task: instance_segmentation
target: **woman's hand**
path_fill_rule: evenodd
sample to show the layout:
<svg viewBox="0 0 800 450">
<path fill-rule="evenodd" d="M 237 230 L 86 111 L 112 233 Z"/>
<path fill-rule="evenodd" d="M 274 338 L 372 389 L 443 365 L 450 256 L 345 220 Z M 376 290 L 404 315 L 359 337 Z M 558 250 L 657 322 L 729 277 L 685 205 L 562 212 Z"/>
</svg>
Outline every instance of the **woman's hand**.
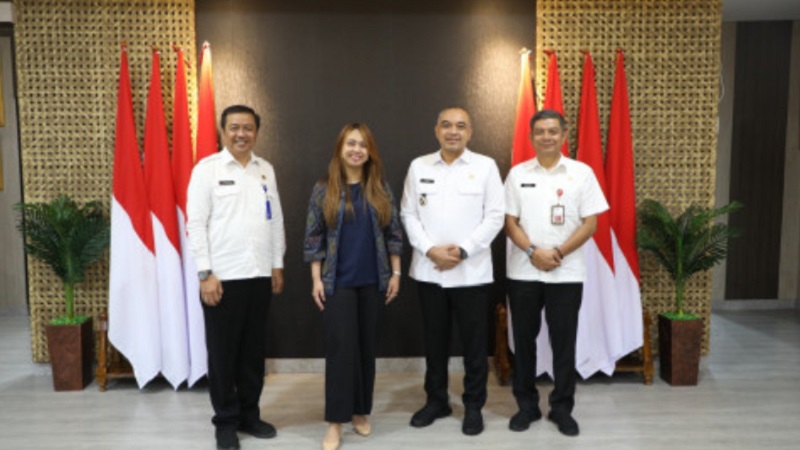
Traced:
<svg viewBox="0 0 800 450">
<path fill-rule="evenodd" d="M 321 280 L 313 280 L 312 296 L 320 311 L 324 311 L 324 303 L 326 300 L 324 286 Z"/>
<path fill-rule="evenodd" d="M 385 302 L 387 305 L 395 299 L 399 293 L 400 281 L 400 275 L 392 275 L 389 280 L 389 281 L 386 293 L 386 298 Z"/>
</svg>

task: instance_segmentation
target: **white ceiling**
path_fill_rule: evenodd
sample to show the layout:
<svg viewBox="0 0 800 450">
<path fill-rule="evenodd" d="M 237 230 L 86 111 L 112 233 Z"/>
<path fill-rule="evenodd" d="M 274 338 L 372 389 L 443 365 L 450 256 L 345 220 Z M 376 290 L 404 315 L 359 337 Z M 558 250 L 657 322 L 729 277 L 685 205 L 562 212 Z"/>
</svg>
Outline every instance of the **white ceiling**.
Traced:
<svg viewBox="0 0 800 450">
<path fill-rule="evenodd" d="M 800 0 L 723 0 L 723 21 L 729 22 L 734 21 L 754 21 L 777 20 L 800 20 Z"/>
</svg>

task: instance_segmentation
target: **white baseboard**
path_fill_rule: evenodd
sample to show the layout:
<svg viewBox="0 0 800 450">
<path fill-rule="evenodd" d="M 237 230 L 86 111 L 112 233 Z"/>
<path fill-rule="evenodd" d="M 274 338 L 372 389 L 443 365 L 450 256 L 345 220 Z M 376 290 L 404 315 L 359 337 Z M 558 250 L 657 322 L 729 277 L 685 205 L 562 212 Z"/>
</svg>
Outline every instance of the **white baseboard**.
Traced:
<svg viewBox="0 0 800 450">
<path fill-rule="evenodd" d="M 799 305 L 797 299 L 762 299 L 755 300 L 751 299 L 743 300 L 736 300 L 727 299 L 723 300 L 712 300 L 712 311 L 729 311 L 752 310 L 793 309 L 798 309 Z"/>
</svg>

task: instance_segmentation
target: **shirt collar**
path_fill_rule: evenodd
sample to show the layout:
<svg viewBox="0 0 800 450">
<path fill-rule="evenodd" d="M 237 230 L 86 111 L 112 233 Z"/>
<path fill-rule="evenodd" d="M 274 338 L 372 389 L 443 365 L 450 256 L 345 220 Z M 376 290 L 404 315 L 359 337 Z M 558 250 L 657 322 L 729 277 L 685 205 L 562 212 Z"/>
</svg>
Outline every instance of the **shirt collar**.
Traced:
<svg viewBox="0 0 800 450">
<path fill-rule="evenodd" d="M 460 163 L 464 163 L 468 164 L 472 161 L 474 157 L 474 153 L 466 147 L 463 152 L 457 159 L 453 161 L 453 164 Z M 436 158 L 434 162 L 436 164 L 440 163 L 446 165 L 447 164 L 442 157 L 442 150 L 440 149 L 436 154 Z"/>
<path fill-rule="evenodd" d="M 221 154 L 222 159 L 226 165 L 232 163 L 239 165 L 238 161 L 234 158 L 232 154 L 227 147 L 223 147 Z M 251 163 L 258 165 L 258 160 L 255 155 L 255 154 L 251 152 L 251 157 L 248 165 Z"/>
<path fill-rule="evenodd" d="M 557 171 L 563 172 L 567 170 L 568 163 L 567 160 L 569 159 L 562 154 L 559 158 L 555 165 L 551 169 L 547 169 L 541 165 L 537 157 L 531 159 L 525 163 L 527 165 L 526 169 L 531 170 L 537 171 L 541 171 L 553 173 Z"/>
</svg>

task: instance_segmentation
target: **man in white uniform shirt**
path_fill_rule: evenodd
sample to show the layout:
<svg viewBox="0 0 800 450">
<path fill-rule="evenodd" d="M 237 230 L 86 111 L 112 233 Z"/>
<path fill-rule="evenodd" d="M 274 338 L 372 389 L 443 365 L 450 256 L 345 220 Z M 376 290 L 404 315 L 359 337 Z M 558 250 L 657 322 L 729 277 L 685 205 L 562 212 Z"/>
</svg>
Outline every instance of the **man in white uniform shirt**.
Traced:
<svg viewBox="0 0 800 450">
<path fill-rule="evenodd" d="M 436 152 L 416 158 L 411 164 L 406 178 L 401 206 L 401 215 L 413 252 L 409 275 L 416 280 L 422 309 L 426 360 L 425 390 L 427 395 L 426 405 L 412 416 L 411 426 L 424 428 L 437 419 L 451 414 L 448 395 L 448 366 L 451 317 L 455 313 L 463 347 L 465 372 L 463 402 L 466 409 L 461 431 L 469 436 L 483 432 L 482 408 L 486 400 L 486 385 L 488 376 L 487 345 L 490 285 L 494 280 L 490 245 L 503 225 L 503 188 L 496 163 L 489 157 L 475 153 L 466 148 L 471 136 L 472 128 L 468 113 L 460 108 L 448 108 L 439 113 L 434 131 L 442 149 Z"/>
<path fill-rule="evenodd" d="M 283 258 L 285 251 L 285 237 L 282 212 L 273 166 L 253 153 L 260 124 L 260 117 L 248 106 L 235 105 L 227 108 L 221 115 L 223 151 L 200 160 L 193 171 L 188 189 L 187 208 L 187 229 L 190 246 L 197 266 L 205 321 L 208 364 L 209 391 L 215 414 L 212 420 L 218 449 L 239 449 L 237 430 L 262 438 L 270 438 L 276 435 L 276 428 L 260 419 L 259 400 L 263 386 L 267 312 L 273 293 L 278 294 L 283 290 Z"/>
<path fill-rule="evenodd" d="M 585 268 L 581 247 L 596 231 L 597 215 L 607 210 L 608 205 L 591 168 L 582 163 L 563 156 L 560 151 L 567 134 L 566 123 L 562 115 L 552 110 L 542 110 L 534 115 L 531 121 L 531 137 L 536 157 L 512 168 L 505 182 L 506 232 L 515 245 L 507 258 L 508 291 L 512 317 L 515 351 L 513 390 L 519 410 L 510 420 L 509 429 L 522 432 L 542 416 L 539 406 L 539 396 L 535 386 L 536 368 L 536 340 L 541 324 L 541 313 L 544 308 L 553 355 L 554 388 L 549 397 L 550 410 L 547 418 L 555 423 L 561 433 L 570 436 L 579 435 L 579 426 L 572 416 L 577 375 L 575 365 L 575 347 Z"/>
</svg>

